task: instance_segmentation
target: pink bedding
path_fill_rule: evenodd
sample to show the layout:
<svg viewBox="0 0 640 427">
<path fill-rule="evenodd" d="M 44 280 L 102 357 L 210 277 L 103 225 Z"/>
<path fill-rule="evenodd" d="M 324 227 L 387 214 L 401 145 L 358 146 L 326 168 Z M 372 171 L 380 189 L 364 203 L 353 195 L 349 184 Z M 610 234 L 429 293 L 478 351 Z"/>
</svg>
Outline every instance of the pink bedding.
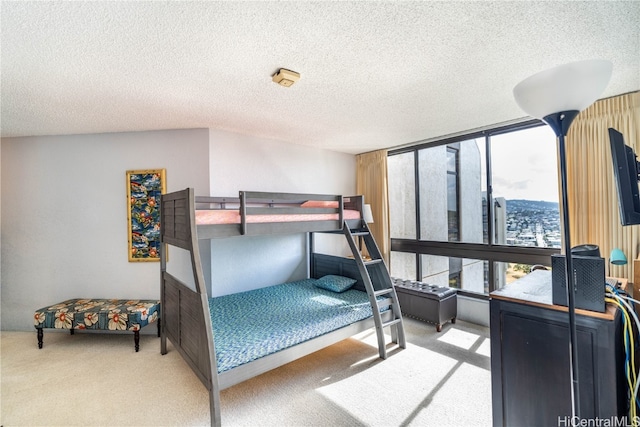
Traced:
<svg viewBox="0 0 640 427">
<path fill-rule="evenodd" d="M 317 221 L 338 220 L 338 214 L 290 214 L 288 215 L 247 215 L 247 222 L 250 223 L 294 222 L 299 221 Z M 196 210 L 196 225 L 202 225 L 225 224 L 238 224 L 241 222 L 240 215 L 238 210 Z M 354 210 L 344 210 L 344 219 L 360 219 L 360 213 Z"/>
</svg>

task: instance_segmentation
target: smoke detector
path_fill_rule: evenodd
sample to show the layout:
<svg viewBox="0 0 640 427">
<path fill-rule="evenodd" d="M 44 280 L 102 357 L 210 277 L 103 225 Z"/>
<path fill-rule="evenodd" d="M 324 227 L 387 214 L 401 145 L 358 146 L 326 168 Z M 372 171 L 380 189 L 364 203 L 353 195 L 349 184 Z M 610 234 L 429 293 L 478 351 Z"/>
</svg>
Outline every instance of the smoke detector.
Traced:
<svg viewBox="0 0 640 427">
<path fill-rule="evenodd" d="M 282 68 L 277 71 L 272 77 L 273 82 L 277 83 L 282 86 L 287 87 L 292 86 L 295 82 L 299 80 L 300 74 L 294 71 Z"/>
</svg>

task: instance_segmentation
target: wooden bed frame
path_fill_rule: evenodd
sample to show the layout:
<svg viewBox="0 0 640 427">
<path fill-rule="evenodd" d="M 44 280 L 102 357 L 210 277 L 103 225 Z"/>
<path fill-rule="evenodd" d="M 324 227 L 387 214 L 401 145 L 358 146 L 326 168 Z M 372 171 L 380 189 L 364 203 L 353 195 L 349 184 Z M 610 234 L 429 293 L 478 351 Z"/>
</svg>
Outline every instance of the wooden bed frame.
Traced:
<svg viewBox="0 0 640 427">
<path fill-rule="evenodd" d="M 308 232 L 340 232 L 343 227 L 343 207 L 362 212 L 362 196 L 351 197 L 343 200 L 342 196 L 273 193 L 241 192 L 239 198 L 194 197 L 194 189 L 188 189 L 164 195 L 161 202 L 161 239 L 163 243 L 186 249 L 190 253 L 195 283 L 195 290 L 166 271 L 166 251 L 161 249 L 161 354 L 167 354 L 167 338 L 172 343 L 208 390 L 210 398 L 211 424 L 218 426 L 221 422 L 219 391 L 283 365 L 373 327 L 375 323 L 371 317 L 222 373 L 218 374 L 214 341 L 205 282 L 199 252 L 198 239 L 211 239 L 229 236 Z M 355 287 L 365 291 L 359 271 L 354 259 L 311 253 L 311 277 L 316 278 L 329 274 L 337 274 L 358 279 Z M 195 205 L 200 203 L 224 209 L 228 203 L 240 210 L 241 224 L 209 225 L 195 225 Z M 273 214 L 337 213 L 339 220 L 276 223 L 251 223 L 247 217 L 253 214 Z M 300 204 L 307 200 L 338 202 L 338 208 L 300 208 Z M 391 312 L 383 314 L 384 320 L 391 319 Z"/>
</svg>

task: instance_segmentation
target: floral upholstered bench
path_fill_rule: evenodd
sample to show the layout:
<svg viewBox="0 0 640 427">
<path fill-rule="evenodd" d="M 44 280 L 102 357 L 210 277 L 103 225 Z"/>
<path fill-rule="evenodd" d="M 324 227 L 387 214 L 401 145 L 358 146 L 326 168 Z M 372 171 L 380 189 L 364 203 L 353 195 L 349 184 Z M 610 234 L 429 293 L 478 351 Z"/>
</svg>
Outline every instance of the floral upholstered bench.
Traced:
<svg viewBox="0 0 640 427">
<path fill-rule="evenodd" d="M 72 335 L 75 329 L 123 331 L 125 330 L 134 331 L 135 352 L 139 352 L 139 332 L 142 327 L 157 321 L 158 335 L 160 337 L 160 300 L 130 300 L 108 299 L 72 299 L 36 310 L 34 317 L 34 324 L 37 331 L 38 341 L 38 347 L 43 348 L 43 328 L 68 329 Z"/>
</svg>

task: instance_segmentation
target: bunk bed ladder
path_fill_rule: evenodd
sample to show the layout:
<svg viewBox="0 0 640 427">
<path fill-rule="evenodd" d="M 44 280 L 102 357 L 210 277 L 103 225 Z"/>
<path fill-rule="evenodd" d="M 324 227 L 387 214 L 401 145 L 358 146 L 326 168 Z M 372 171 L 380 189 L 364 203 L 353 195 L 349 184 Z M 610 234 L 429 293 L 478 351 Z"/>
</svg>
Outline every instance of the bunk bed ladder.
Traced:
<svg viewBox="0 0 640 427">
<path fill-rule="evenodd" d="M 350 228 L 345 221 L 343 230 L 361 275 L 370 300 L 377 336 L 380 358 L 387 359 L 386 346 L 384 334 L 384 327 L 390 327 L 392 342 L 397 343 L 400 348 L 406 348 L 406 344 L 402 316 L 396 292 L 390 276 L 379 249 L 365 221 L 360 220 L 357 228 Z M 371 259 L 364 260 L 360 246 L 356 244 L 354 237 L 358 238 L 359 242 L 363 241 Z M 382 321 L 383 313 L 380 312 L 380 308 L 390 306 L 392 316 L 390 320 Z M 378 296 L 385 296 L 384 300 L 378 300 Z"/>
</svg>

